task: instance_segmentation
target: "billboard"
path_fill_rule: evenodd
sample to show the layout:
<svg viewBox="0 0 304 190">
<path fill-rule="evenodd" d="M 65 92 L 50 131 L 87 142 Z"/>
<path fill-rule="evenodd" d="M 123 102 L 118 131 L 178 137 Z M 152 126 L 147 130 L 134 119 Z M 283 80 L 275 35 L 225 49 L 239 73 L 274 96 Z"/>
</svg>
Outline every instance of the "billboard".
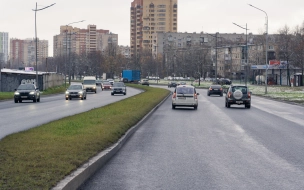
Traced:
<svg viewBox="0 0 304 190">
<path fill-rule="evenodd" d="M 271 60 L 269 62 L 268 69 L 287 69 L 288 62 L 287 61 Z M 251 69 L 261 70 L 262 69 L 266 69 L 266 65 L 251 65 Z"/>
<path fill-rule="evenodd" d="M 286 69 L 287 67 L 287 63 L 288 65 L 287 61 L 272 60 L 269 61 L 269 65 L 268 69 Z"/>
<path fill-rule="evenodd" d="M 25 71 L 34 71 L 34 67 L 25 67 Z"/>
</svg>

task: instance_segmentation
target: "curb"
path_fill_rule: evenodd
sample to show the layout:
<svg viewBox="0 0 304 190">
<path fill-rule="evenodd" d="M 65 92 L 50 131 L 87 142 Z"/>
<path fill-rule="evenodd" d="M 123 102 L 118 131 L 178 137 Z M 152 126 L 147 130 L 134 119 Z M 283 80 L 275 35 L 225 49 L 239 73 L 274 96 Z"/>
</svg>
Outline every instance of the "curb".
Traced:
<svg viewBox="0 0 304 190">
<path fill-rule="evenodd" d="M 121 137 L 118 141 L 118 142 L 101 152 L 97 155 L 92 158 L 86 163 L 84 164 L 67 176 L 56 185 L 52 190 L 66 190 L 75 189 L 79 188 L 82 184 L 99 170 L 114 156 L 127 141 L 136 131 L 141 125 L 144 122 L 151 116 L 151 114 L 155 112 L 158 108 L 161 105 L 171 96 L 170 92 L 167 97 L 166 97 L 156 106 L 146 115 L 134 126 L 129 129 L 124 136 Z"/>
</svg>

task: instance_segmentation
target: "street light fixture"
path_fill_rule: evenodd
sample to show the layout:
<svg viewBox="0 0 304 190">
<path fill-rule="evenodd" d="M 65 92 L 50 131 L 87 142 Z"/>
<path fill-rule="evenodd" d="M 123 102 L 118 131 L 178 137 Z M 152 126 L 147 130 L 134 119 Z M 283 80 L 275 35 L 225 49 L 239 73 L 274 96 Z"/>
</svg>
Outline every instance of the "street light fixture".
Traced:
<svg viewBox="0 0 304 190">
<path fill-rule="evenodd" d="M 245 45 L 246 49 L 246 53 L 245 64 L 245 84 L 247 87 L 247 73 L 248 59 L 248 45 L 247 34 L 247 30 L 249 30 L 247 27 L 247 22 L 246 24 L 246 28 L 243 27 L 235 23 L 232 23 L 235 25 L 241 28 L 246 30 L 246 47 Z"/>
<path fill-rule="evenodd" d="M 66 72 L 67 74 L 66 69 L 67 61 L 68 51 L 68 47 L 67 43 L 68 45 L 67 38 L 67 33 L 68 35 L 67 27 L 72 24 L 83 22 L 86 20 L 80 20 L 82 21 L 73 22 L 66 25 L 66 31 L 65 29 L 66 35 L 66 50 L 65 65 L 65 71 L 64 75 L 65 81 L 65 88 L 66 86 Z M 70 73 L 69 75 L 69 85 L 70 83 Z M 70 71 L 70 68 L 69 69 Z"/>
<path fill-rule="evenodd" d="M 267 94 L 267 79 L 268 75 L 267 77 L 268 73 L 268 17 L 267 13 L 263 10 L 256 7 L 250 4 L 247 4 L 250 6 L 261 11 L 265 13 L 266 17 L 266 40 L 265 44 L 266 48 L 265 46 L 266 52 L 266 63 L 265 67 L 266 65 L 265 82 L 265 94 Z"/>
<path fill-rule="evenodd" d="M 36 87 L 39 85 L 38 80 L 38 71 L 37 60 L 38 58 L 37 59 L 38 53 L 37 48 L 38 44 L 37 39 L 37 28 L 36 19 L 37 11 L 40 11 L 50 7 L 56 4 L 56 3 L 50 5 L 42 8 L 41 9 L 37 9 L 37 1 L 36 4 L 36 8 L 32 10 L 35 11 L 35 34 L 36 50 L 36 57 L 35 61 L 36 67 Z"/>
</svg>

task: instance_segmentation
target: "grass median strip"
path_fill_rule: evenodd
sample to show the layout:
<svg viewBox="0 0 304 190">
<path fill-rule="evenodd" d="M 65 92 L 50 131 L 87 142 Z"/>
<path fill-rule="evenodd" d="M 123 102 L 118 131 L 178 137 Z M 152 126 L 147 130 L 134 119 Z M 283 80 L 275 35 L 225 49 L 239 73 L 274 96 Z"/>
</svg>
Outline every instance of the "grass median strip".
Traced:
<svg viewBox="0 0 304 190">
<path fill-rule="evenodd" d="M 87 161 L 87 160 L 116 142 L 129 128 L 133 126 L 139 121 L 154 107 L 170 93 L 168 90 L 164 89 L 135 85 L 135 87 L 142 88 L 145 92 L 118 102 L 80 114 L 68 117 L 22 132 L 8 136 L 0 141 L 0 189 L 49 189 L 54 186 L 67 175 Z"/>
</svg>

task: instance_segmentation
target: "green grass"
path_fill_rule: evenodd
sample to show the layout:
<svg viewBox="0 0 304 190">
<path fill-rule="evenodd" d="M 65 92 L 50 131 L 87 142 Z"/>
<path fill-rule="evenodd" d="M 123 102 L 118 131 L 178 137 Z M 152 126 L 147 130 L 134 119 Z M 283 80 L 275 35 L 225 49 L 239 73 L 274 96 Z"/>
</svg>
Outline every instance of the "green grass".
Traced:
<svg viewBox="0 0 304 190">
<path fill-rule="evenodd" d="M 66 87 L 64 85 L 53 87 L 46 89 L 48 90 L 42 91 L 42 95 L 48 95 L 52 94 L 63 93 L 66 89 L 68 86 Z M 0 100 L 4 100 L 13 99 L 14 97 L 14 92 L 0 92 Z"/>
<path fill-rule="evenodd" d="M 122 137 L 129 128 L 133 126 L 139 121 L 154 107 L 170 93 L 167 89 L 154 88 L 138 85 L 132 85 L 138 88 L 143 88 L 145 92 L 121 101 L 77 115 L 61 119 L 20 133 L 9 135 L 0 141 L 0 189 L 49 189 L 54 186 L 62 179 L 80 166 L 92 157 L 116 142 Z"/>
</svg>

